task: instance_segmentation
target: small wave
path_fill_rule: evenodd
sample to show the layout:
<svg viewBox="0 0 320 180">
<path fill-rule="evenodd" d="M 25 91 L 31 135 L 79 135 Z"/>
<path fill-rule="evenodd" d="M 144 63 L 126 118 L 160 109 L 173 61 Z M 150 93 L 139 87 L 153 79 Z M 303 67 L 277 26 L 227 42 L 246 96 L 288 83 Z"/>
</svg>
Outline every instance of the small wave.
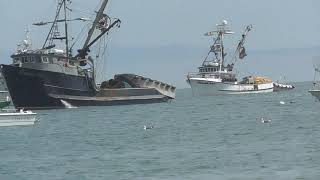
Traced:
<svg viewBox="0 0 320 180">
<path fill-rule="evenodd" d="M 61 100 L 61 102 L 65 107 L 66 108 L 68 109 L 77 108 L 77 107 L 70 104 L 70 103 L 66 101 L 61 99 L 60 102 Z"/>
</svg>

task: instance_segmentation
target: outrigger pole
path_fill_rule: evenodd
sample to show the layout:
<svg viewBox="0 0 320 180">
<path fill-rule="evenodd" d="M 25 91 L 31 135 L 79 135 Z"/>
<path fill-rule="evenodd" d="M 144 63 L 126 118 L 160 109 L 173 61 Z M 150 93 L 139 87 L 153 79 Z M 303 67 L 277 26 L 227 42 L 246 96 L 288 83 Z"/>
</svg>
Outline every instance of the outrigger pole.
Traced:
<svg viewBox="0 0 320 180">
<path fill-rule="evenodd" d="M 83 56 L 86 56 L 88 49 L 87 45 L 88 47 L 89 42 L 91 39 L 97 24 L 98 24 L 102 17 L 103 17 L 103 13 L 107 5 L 108 1 L 109 0 L 104 0 L 102 3 L 100 8 L 99 11 L 98 11 L 92 26 L 88 33 L 88 35 L 82 49 L 78 50 L 79 54 L 76 56 L 79 56 L 83 58 L 85 57 Z"/>
<path fill-rule="evenodd" d="M 239 54 L 239 58 L 241 59 L 245 57 L 246 56 L 245 52 L 244 45 L 248 32 L 251 31 L 252 27 L 252 25 L 248 25 L 245 30 L 239 43 L 238 44 L 237 48 L 232 58 L 231 65 L 232 66 L 236 63 L 237 59 L 237 55 Z"/>
</svg>

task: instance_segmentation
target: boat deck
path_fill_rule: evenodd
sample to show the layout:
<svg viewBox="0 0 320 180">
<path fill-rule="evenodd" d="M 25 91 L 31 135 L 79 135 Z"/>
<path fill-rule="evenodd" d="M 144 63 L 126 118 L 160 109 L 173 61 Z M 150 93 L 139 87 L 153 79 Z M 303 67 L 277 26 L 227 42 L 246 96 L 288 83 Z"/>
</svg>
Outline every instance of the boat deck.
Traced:
<svg viewBox="0 0 320 180">
<path fill-rule="evenodd" d="M 138 100 L 155 99 L 162 99 L 166 97 L 167 96 L 161 95 L 152 95 L 134 96 L 118 96 L 112 97 L 96 96 L 92 97 L 84 96 L 77 96 L 61 95 L 49 94 L 49 96 L 55 98 L 59 99 L 72 100 L 90 101 L 114 101 L 131 100 Z"/>
</svg>

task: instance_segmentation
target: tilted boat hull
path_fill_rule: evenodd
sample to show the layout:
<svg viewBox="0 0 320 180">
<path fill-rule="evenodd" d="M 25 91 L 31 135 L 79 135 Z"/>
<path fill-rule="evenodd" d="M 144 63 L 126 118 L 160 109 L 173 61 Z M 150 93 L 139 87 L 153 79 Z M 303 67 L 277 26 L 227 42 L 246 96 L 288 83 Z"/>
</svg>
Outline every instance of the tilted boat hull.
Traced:
<svg viewBox="0 0 320 180">
<path fill-rule="evenodd" d="M 320 90 L 309 90 L 309 94 L 310 92 L 311 94 L 312 95 L 318 99 L 319 101 L 320 99 Z"/>
<path fill-rule="evenodd" d="M 171 98 L 162 94 L 154 88 L 130 88 L 108 89 L 102 89 L 98 91 L 95 88 L 92 79 L 88 79 L 88 77 L 70 75 L 62 73 L 18 67 L 11 65 L 1 65 L 1 71 L 6 82 L 12 101 L 16 108 L 37 109 L 44 109 L 65 108 L 65 106 L 60 100 L 64 100 L 70 103 L 74 106 L 97 106 L 116 105 L 139 104 L 164 102 L 169 100 Z"/>
<path fill-rule="evenodd" d="M 198 96 L 222 95 L 225 94 L 237 94 L 256 93 L 260 93 L 273 92 L 273 83 L 257 84 L 256 85 L 250 84 L 237 84 L 230 82 L 231 83 L 223 82 L 215 82 L 201 81 L 190 79 L 189 78 L 189 83 L 192 89 L 193 95 Z"/>
</svg>

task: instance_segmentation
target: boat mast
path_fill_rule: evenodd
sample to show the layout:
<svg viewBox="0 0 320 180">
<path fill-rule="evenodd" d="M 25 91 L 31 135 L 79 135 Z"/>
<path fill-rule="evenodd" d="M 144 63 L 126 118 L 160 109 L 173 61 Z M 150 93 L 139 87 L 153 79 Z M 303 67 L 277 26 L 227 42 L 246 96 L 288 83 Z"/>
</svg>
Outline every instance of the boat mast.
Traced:
<svg viewBox="0 0 320 180">
<path fill-rule="evenodd" d="M 214 53 L 215 59 L 212 61 L 218 62 L 219 66 L 219 71 L 222 71 L 224 66 L 225 53 L 224 52 L 224 44 L 223 42 L 225 33 L 226 34 L 232 34 L 235 32 L 230 31 L 227 27 L 228 22 L 225 20 L 223 20 L 221 24 L 216 24 L 216 30 L 205 33 L 205 36 L 214 36 L 214 42 L 212 46 L 211 46 L 207 56 L 206 57 L 202 65 L 204 65 L 208 58 L 211 53 Z"/>
<path fill-rule="evenodd" d="M 223 44 L 223 36 L 224 38 L 223 33 L 225 33 L 221 31 L 219 32 L 220 36 L 220 64 L 219 71 L 221 72 L 222 71 L 222 67 L 224 62 L 224 56 L 223 53 L 224 55 L 223 51 L 224 53 L 223 47 L 224 49 Z"/>
<path fill-rule="evenodd" d="M 224 67 L 224 46 L 223 42 L 224 38 L 224 34 L 230 34 L 234 33 L 232 32 L 231 31 L 227 29 L 227 24 L 229 23 L 225 20 L 223 20 L 222 23 L 217 25 L 217 28 L 218 38 L 220 42 L 219 43 L 219 51 L 220 55 L 219 60 L 219 67 L 220 65 L 219 69 L 220 73 L 222 71 L 222 67 Z"/>
<path fill-rule="evenodd" d="M 246 56 L 244 45 L 244 44 L 246 40 L 247 34 L 251 31 L 252 27 L 252 25 L 247 25 L 245 30 L 243 34 L 242 35 L 241 40 L 240 40 L 232 58 L 231 65 L 232 66 L 236 63 L 237 59 L 238 54 L 239 56 L 239 58 L 242 59 Z"/>
<path fill-rule="evenodd" d="M 51 27 L 44 44 L 42 48 L 45 49 L 49 49 L 55 46 L 52 41 L 56 39 L 61 40 L 65 40 L 65 49 L 68 62 L 69 60 L 69 47 L 68 36 L 67 9 L 67 4 L 66 4 L 68 0 L 60 0 L 58 4 L 57 12 Z M 60 34 L 58 30 L 58 25 L 56 24 L 60 22 L 64 22 L 65 34 L 65 36 L 63 37 L 57 37 L 61 35 Z M 62 8 L 63 8 L 64 14 L 64 18 L 59 20 L 58 19 Z M 42 25 L 41 23 L 37 23 L 33 25 Z M 49 42 L 48 46 L 46 46 L 48 42 L 49 40 Z M 45 24 L 47 23 L 42 23 Z"/>
<path fill-rule="evenodd" d="M 66 53 L 68 62 L 69 62 L 69 52 L 68 37 L 68 31 L 67 16 L 67 9 L 66 0 L 63 0 L 64 8 L 64 14 L 65 30 L 65 43 L 66 47 L 65 47 L 66 49 Z"/>
<path fill-rule="evenodd" d="M 53 22 L 49 32 L 44 43 L 42 48 L 45 49 L 50 48 L 46 46 L 49 39 L 50 39 L 49 46 L 52 46 L 52 41 L 57 34 L 58 33 L 54 32 L 55 27 L 57 27 L 57 21 L 63 4 L 62 2 L 57 3 L 59 4 L 58 9 L 57 7 L 56 15 Z"/>
</svg>

